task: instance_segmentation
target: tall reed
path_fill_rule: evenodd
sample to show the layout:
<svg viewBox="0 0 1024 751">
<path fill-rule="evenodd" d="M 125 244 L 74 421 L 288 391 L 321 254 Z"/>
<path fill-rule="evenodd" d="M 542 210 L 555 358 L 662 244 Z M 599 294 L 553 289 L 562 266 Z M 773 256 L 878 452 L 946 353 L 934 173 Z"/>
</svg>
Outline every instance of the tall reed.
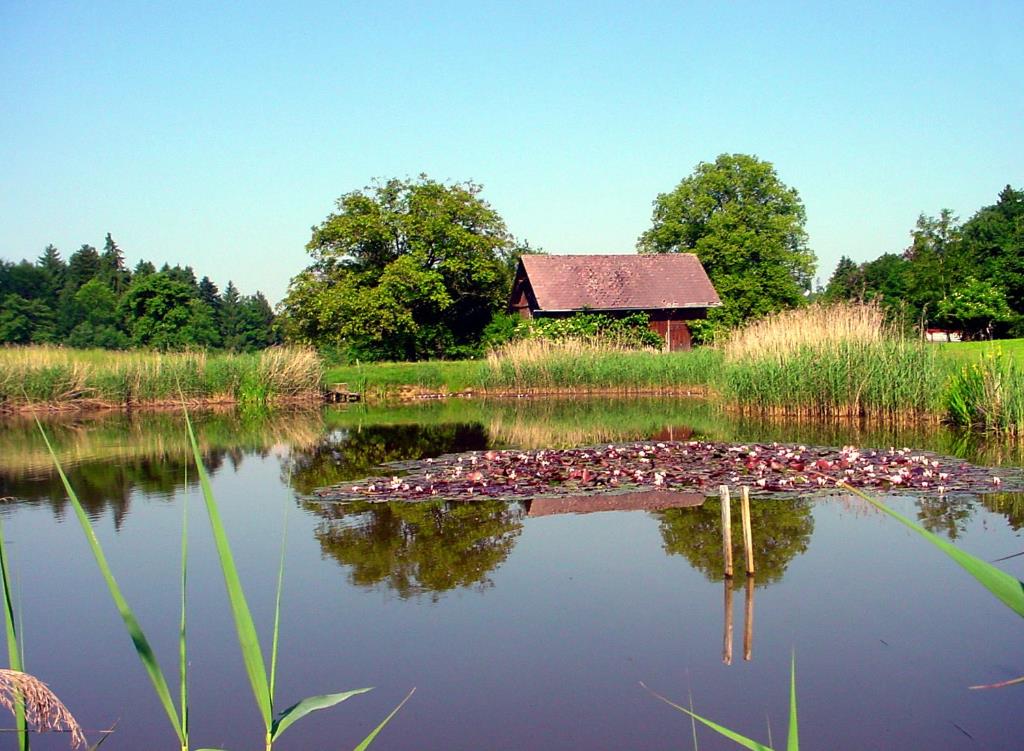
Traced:
<svg viewBox="0 0 1024 751">
<path fill-rule="evenodd" d="M 14 611 L 13 598 L 10 576 L 10 569 L 2 523 L 0 521 L 0 583 L 2 587 L 5 630 L 8 658 L 8 665 L 11 670 L 23 671 L 23 656 L 17 633 L 18 627 Z M 27 751 L 29 745 L 26 722 L 24 700 L 14 702 L 13 709 L 16 721 L 16 731 L 18 735 L 19 751 Z"/>
<path fill-rule="evenodd" d="M 96 562 L 140 660 L 146 672 L 169 721 L 174 729 L 182 751 L 189 751 L 187 699 L 187 677 L 183 671 L 180 676 L 181 713 L 177 709 L 171 695 L 168 683 L 157 658 L 137 618 L 124 597 L 86 512 L 66 475 L 42 425 L 37 421 L 38 428 L 46 445 Z M 179 631 L 179 654 L 185 654 L 185 630 L 183 624 Z M 183 556 L 182 563 L 182 582 L 185 582 L 186 560 Z M 183 554 L 186 550 L 185 543 L 186 532 L 183 528 Z M 183 609 L 181 620 L 184 625 L 185 616 Z M 182 606 L 184 609 L 185 599 L 182 594 Z"/>
<path fill-rule="evenodd" d="M 952 375 L 946 394 L 949 421 L 955 424 L 988 432 L 1006 433 L 1019 436 L 1024 432 L 1024 368 L 1016 360 L 997 350 L 983 356 L 979 361 L 963 366 Z"/>
<path fill-rule="evenodd" d="M 506 345 L 488 354 L 482 380 L 486 390 L 542 391 L 546 390 L 578 392 L 613 390 L 625 392 L 650 391 L 671 392 L 707 384 L 718 361 L 718 353 L 708 349 L 661 354 L 650 351 L 620 348 L 607 344 L 596 344 L 578 339 L 565 339 L 554 341 L 539 339 L 526 339 Z"/>
<path fill-rule="evenodd" d="M 875 305 L 842 304 L 830 306 L 814 306 L 784 312 L 742 328 L 723 344 L 723 365 L 715 380 L 722 398 L 728 403 L 742 410 L 806 416 L 870 417 L 891 420 L 939 418 L 944 410 L 943 394 L 949 368 L 936 349 L 916 339 L 909 339 L 885 324 L 881 310 Z"/>
<path fill-rule="evenodd" d="M 322 363 L 314 351 L 307 348 L 274 348 L 251 354 L 209 353 L 202 351 L 166 353 L 146 351 L 113 352 L 98 350 L 76 350 L 50 346 L 0 347 L 0 409 L 20 409 L 37 405 L 55 408 L 177 404 L 181 392 L 192 403 L 217 402 L 266 403 L 278 400 L 318 399 L 321 393 Z"/>
</svg>

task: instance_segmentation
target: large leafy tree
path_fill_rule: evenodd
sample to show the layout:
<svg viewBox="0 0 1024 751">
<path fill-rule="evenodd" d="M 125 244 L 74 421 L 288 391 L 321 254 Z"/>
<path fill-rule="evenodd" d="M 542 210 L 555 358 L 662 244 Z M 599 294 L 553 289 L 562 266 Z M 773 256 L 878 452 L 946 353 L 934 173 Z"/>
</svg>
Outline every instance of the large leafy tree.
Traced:
<svg viewBox="0 0 1024 751">
<path fill-rule="evenodd" d="M 192 345 L 211 346 L 217 344 L 218 334 L 211 309 L 201 300 L 192 288 L 173 273 L 160 272 L 136 278 L 120 302 L 119 311 L 134 344 L 161 349 L 178 349 Z"/>
<path fill-rule="evenodd" d="M 771 163 L 746 154 L 721 154 L 713 163 L 703 162 L 671 192 L 659 195 L 655 200 L 651 228 L 642 234 L 636 245 L 640 253 L 692 252 L 698 256 L 723 301 L 723 306 L 710 312 L 707 325 L 694 331 L 704 338 L 715 331 L 738 325 L 748 319 L 800 304 L 809 286 L 817 261 L 808 244 L 805 230 L 806 212 L 797 191 L 783 184 Z"/>
<path fill-rule="evenodd" d="M 282 327 L 289 337 L 320 344 L 329 343 L 342 346 L 358 357 L 377 359 L 412 359 L 465 355 L 477 348 L 483 328 L 504 304 L 510 280 L 508 257 L 514 247 L 501 216 L 479 197 L 481 186 L 471 183 L 442 184 L 422 175 L 417 180 L 389 180 L 339 197 L 336 211 L 315 229 L 307 248 L 315 262 L 293 280 L 282 307 L 286 317 Z"/>
<path fill-rule="evenodd" d="M 1008 185 L 999 194 L 997 202 L 978 211 L 961 229 L 961 251 L 974 274 L 1003 288 L 1008 305 L 1018 314 L 1024 313 L 1024 190 L 1016 190 Z"/>
<path fill-rule="evenodd" d="M 912 243 L 903 254 L 907 262 L 905 298 L 908 306 L 918 320 L 927 322 L 936 320 L 939 305 L 951 292 L 955 283 L 962 278 L 964 270 L 964 259 L 962 255 L 958 218 L 948 209 L 943 209 L 937 217 L 931 217 L 921 214 L 911 235 Z"/>
<path fill-rule="evenodd" d="M 961 331 L 964 339 L 987 339 L 1000 335 L 1005 335 L 1005 330 L 1014 319 L 1014 315 L 1008 305 L 1003 290 L 990 282 L 968 277 L 957 284 L 947 296 L 938 302 L 936 316 L 940 323 L 952 329 Z"/>
</svg>

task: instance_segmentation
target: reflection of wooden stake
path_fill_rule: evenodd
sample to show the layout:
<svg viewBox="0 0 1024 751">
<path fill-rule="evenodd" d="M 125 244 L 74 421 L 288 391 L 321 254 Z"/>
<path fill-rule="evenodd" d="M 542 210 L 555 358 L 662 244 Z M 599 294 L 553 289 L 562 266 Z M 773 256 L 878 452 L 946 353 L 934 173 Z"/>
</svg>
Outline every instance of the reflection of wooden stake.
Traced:
<svg viewBox="0 0 1024 751">
<path fill-rule="evenodd" d="M 741 510 L 743 538 L 746 562 L 746 571 L 748 575 L 753 575 L 755 571 L 750 508 L 749 491 L 749 487 L 743 486 L 741 489 Z"/>
<path fill-rule="evenodd" d="M 733 640 L 733 595 L 731 583 L 731 579 L 725 577 L 724 582 L 724 623 L 723 646 L 723 663 L 730 666 L 732 662 Z"/>
<path fill-rule="evenodd" d="M 733 575 L 733 564 L 731 534 L 731 526 L 730 495 L 728 486 L 720 485 L 721 514 L 724 566 L 724 576 L 730 579 Z"/>
<path fill-rule="evenodd" d="M 748 661 L 752 660 L 753 617 L 754 601 L 754 577 L 751 575 L 746 578 L 745 601 L 744 642 L 744 660 Z"/>
</svg>

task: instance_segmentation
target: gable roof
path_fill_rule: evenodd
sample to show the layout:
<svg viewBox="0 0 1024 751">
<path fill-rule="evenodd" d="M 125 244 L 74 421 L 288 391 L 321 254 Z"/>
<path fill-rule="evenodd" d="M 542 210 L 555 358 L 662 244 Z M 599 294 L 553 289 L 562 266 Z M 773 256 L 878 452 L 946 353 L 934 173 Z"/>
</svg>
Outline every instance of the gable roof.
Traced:
<svg viewBox="0 0 1024 751">
<path fill-rule="evenodd" d="M 721 301 L 696 255 L 671 253 L 644 255 L 523 255 L 520 260 L 539 310 L 548 311 L 648 309 L 702 308 L 720 306 Z"/>
</svg>

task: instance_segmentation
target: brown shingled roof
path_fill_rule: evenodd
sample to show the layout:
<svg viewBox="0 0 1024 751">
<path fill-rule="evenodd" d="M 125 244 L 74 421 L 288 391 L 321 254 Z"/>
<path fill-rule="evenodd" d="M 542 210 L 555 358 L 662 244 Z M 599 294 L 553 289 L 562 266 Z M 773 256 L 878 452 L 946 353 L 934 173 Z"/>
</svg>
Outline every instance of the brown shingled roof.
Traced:
<svg viewBox="0 0 1024 751">
<path fill-rule="evenodd" d="M 541 311 L 563 311 L 584 309 L 657 309 L 719 306 L 721 302 L 696 254 L 672 254 L 644 255 L 525 255 L 520 258 Z"/>
</svg>

